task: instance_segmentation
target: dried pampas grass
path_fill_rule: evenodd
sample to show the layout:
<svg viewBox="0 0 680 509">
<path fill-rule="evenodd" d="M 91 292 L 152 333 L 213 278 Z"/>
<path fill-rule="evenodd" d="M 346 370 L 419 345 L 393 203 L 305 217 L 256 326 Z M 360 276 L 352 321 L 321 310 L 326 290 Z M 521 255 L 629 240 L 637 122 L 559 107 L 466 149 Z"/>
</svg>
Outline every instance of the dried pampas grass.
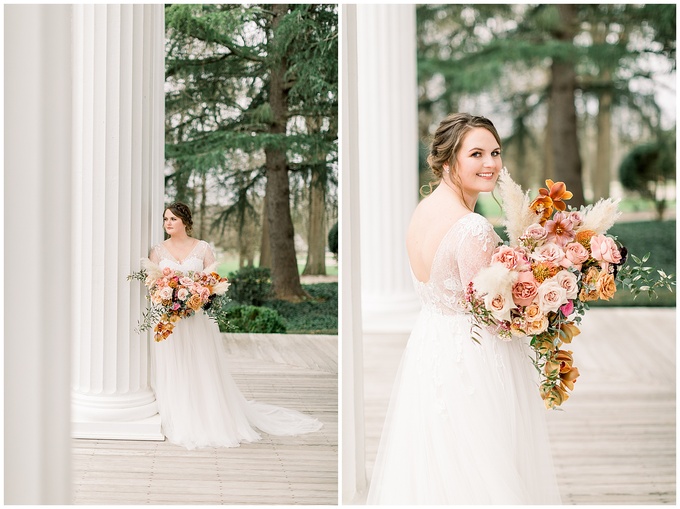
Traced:
<svg viewBox="0 0 680 509">
<path fill-rule="evenodd" d="M 147 277 L 145 283 L 148 286 L 154 282 L 163 275 L 162 271 L 158 265 L 154 263 L 148 258 L 141 258 L 141 264 L 143 268 L 147 273 Z"/>
<path fill-rule="evenodd" d="M 578 230 L 590 230 L 594 231 L 598 234 L 604 234 L 615 224 L 616 220 L 620 217 L 621 213 L 618 209 L 619 199 L 601 199 L 593 205 L 590 205 L 581 211 L 584 220 Z"/>
<path fill-rule="evenodd" d="M 498 186 L 499 193 L 502 203 L 504 218 L 502 222 L 508 235 L 510 246 L 517 246 L 519 237 L 523 234 L 527 227 L 536 222 L 537 218 L 536 215 L 530 207 L 531 202 L 528 191 L 524 193 L 519 185 L 514 182 L 510 176 L 508 170 L 504 167 L 499 175 Z"/>
<path fill-rule="evenodd" d="M 504 295 L 510 291 L 519 274 L 509 269 L 501 264 L 497 263 L 484 268 L 480 270 L 473 280 L 473 284 L 477 292 L 481 295 L 495 295 L 499 294 Z"/>
</svg>

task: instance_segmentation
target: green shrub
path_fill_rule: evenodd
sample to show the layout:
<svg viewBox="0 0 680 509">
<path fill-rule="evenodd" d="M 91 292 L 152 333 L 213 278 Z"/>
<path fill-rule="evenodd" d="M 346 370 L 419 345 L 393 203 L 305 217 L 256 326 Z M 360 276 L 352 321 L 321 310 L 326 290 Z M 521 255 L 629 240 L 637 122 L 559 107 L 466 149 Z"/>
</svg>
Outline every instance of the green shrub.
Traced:
<svg viewBox="0 0 680 509">
<path fill-rule="evenodd" d="M 265 307 L 261 307 L 246 305 L 231 305 L 226 308 L 218 320 L 221 332 L 246 333 L 286 333 L 286 326 L 283 319 L 276 310 Z"/>
<path fill-rule="evenodd" d="M 267 300 L 264 305 L 269 308 L 276 310 L 284 319 L 289 333 L 313 334 L 337 334 L 338 330 L 338 283 L 321 283 L 302 286 L 313 298 L 297 303 L 278 300 Z"/>
<path fill-rule="evenodd" d="M 267 268 L 253 267 L 245 267 L 237 271 L 231 273 L 227 276 L 231 284 L 226 295 L 234 302 L 247 305 L 257 306 L 261 306 L 269 293 L 271 287 L 270 270 Z"/>
<path fill-rule="evenodd" d="M 338 234 L 339 236 L 338 227 L 337 221 L 330 230 L 328 234 L 328 242 L 329 250 L 334 254 L 337 259 L 339 250 L 339 245 Z"/>
</svg>

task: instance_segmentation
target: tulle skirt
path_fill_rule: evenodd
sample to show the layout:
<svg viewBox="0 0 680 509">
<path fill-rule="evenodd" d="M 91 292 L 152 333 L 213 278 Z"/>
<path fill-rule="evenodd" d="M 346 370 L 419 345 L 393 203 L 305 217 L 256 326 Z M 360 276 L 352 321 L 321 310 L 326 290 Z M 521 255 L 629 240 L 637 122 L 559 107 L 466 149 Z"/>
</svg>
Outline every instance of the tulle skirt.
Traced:
<svg viewBox="0 0 680 509">
<path fill-rule="evenodd" d="M 261 438 L 257 430 L 274 435 L 296 435 L 316 431 L 322 427 L 321 421 L 296 411 L 262 403 L 246 400 L 229 373 L 227 356 L 218 327 L 202 310 L 191 317 L 182 319 L 176 325 L 172 334 L 165 340 L 152 346 L 152 386 L 155 392 L 164 434 L 170 442 L 192 449 L 202 447 L 237 447 L 242 442 L 253 442 Z"/>
<path fill-rule="evenodd" d="M 464 315 L 447 316 L 423 309 L 404 352 L 394 385 L 367 499 L 367 504 L 560 504 L 560 498 L 553 467 L 545 418 L 545 409 L 538 391 L 538 377 L 530 358 L 531 353 L 525 341 L 515 339 L 506 342 L 483 331 L 480 345 L 471 339 L 469 319 Z"/>
</svg>

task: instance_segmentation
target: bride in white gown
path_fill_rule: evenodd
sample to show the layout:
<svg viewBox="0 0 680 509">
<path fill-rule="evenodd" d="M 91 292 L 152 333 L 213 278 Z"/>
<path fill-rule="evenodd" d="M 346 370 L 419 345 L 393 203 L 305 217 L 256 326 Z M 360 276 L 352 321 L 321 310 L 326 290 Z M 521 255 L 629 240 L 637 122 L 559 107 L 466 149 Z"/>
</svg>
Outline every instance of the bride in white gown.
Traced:
<svg viewBox="0 0 680 509">
<path fill-rule="evenodd" d="M 201 310 L 193 316 L 181 319 L 167 339 L 152 345 L 152 386 L 155 392 L 164 433 L 170 442 L 192 449 L 200 447 L 237 447 L 242 442 L 252 442 L 261 438 L 255 428 L 272 435 L 296 435 L 315 431 L 323 427 L 320 421 L 296 411 L 262 403 L 246 400 L 236 385 L 228 369 L 228 361 L 219 329 L 216 323 Z M 149 259 L 161 267 L 184 272 L 210 270 L 215 261 L 214 253 L 205 241 L 194 239 L 187 235 L 192 223 L 190 209 L 184 204 L 176 202 L 164 210 L 164 227 L 171 238 L 153 247 Z"/>
<path fill-rule="evenodd" d="M 489 331 L 483 331 L 479 344 L 471 339 L 471 323 L 464 309 L 464 289 L 480 268 L 488 264 L 499 239 L 488 221 L 472 211 L 479 193 L 493 190 L 502 165 L 500 154 L 500 138 L 490 120 L 465 114 L 454 114 L 442 121 L 435 134 L 428 162 L 440 184 L 415 210 L 407 236 L 407 248 L 415 286 L 423 307 L 408 342 L 395 381 L 368 494 L 367 504 L 560 504 L 560 498 L 553 467 L 543 405 L 537 389 L 537 374 L 531 362 L 528 346 L 521 340 L 504 341 Z"/>
</svg>

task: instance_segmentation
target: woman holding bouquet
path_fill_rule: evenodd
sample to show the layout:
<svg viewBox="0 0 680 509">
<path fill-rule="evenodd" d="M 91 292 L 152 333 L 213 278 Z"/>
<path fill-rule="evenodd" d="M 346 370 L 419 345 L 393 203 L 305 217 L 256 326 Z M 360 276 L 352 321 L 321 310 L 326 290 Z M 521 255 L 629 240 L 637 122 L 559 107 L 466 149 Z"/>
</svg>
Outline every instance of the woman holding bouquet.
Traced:
<svg viewBox="0 0 680 509">
<path fill-rule="evenodd" d="M 537 392 L 537 374 L 529 359 L 530 352 L 525 342 L 518 339 L 504 341 L 491 330 L 482 330 L 478 343 L 471 338 L 471 318 L 466 312 L 465 292 L 468 284 L 481 268 L 489 265 L 492 253 L 500 240 L 487 220 L 473 212 L 479 193 L 492 191 L 502 167 L 500 138 L 494 126 L 487 118 L 455 113 L 443 120 L 435 133 L 428 160 L 438 185 L 415 209 L 407 235 L 407 248 L 415 286 L 422 304 L 422 310 L 406 347 L 395 382 L 374 469 L 367 502 L 371 504 L 555 504 L 560 502 L 552 461 L 542 402 Z"/>
<path fill-rule="evenodd" d="M 318 420 L 295 411 L 245 399 L 228 371 L 226 354 L 218 326 L 200 309 L 192 316 L 182 318 L 175 323 L 170 336 L 152 346 L 152 385 L 155 391 L 164 433 L 169 441 L 190 449 L 211 446 L 237 447 L 239 443 L 259 440 L 260 436 L 255 428 L 273 435 L 295 435 L 316 431 L 322 427 Z M 187 205 L 177 202 L 166 207 L 163 218 L 164 227 L 170 238 L 152 248 L 149 258 L 161 270 L 166 268 L 184 273 L 195 272 L 211 272 L 215 267 L 215 256 L 208 243 L 190 236 L 192 224 L 191 212 Z"/>
</svg>

